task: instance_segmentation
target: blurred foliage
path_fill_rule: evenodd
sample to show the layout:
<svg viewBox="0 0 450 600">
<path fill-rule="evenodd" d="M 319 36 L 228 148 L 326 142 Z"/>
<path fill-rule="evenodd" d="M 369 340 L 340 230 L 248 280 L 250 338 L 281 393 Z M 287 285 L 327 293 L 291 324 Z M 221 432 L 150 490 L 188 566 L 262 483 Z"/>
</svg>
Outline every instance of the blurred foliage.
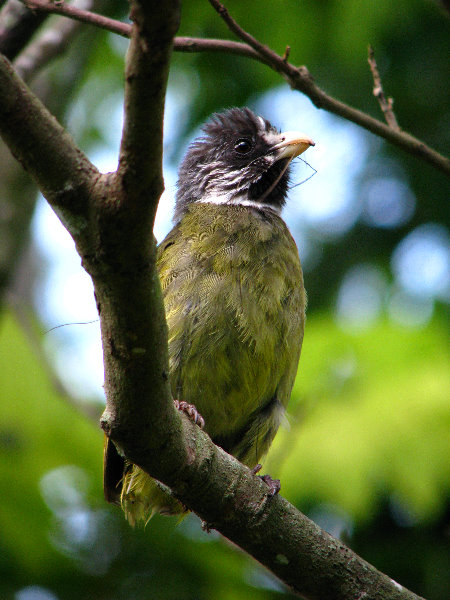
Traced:
<svg viewBox="0 0 450 600">
<path fill-rule="evenodd" d="M 368 221 L 363 209 L 351 227 L 329 238 L 310 227 L 306 233 L 320 251 L 306 272 L 309 306 L 305 344 L 290 408 L 290 428 L 280 431 L 265 467 L 274 476 L 281 476 L 283 495 L 383 571 L 430 600 L 444 600 L 448 597 L 450 561 L 445 545 L 448 538 L 449 374 L 445 294 L 430 296 L 432 319 L 417 320 L 416 327 L 403 327 L 384 314 L 361 329 L 340 328 L 332 313 L 347 273 L 362 264 L 374 265 L 387 282 L 378 291 L 386 308 L 396 289 L 393 258 L 400 244 L 421 225 L 441 226 L 448 222 L 449 184 L 436 170 L 367 134 L 368 155 L 353 188 L 354 202 L 367 207 L 374 184 L 382 195 L 389 192 L 383 180 L 388 176 L 408 189 L 414 200 L 412 212 L 404 222 L 387 228 Z M 204 534 L 195 516 L 177 525 L 173 519 L 155 518 L 145 530 L 131 530 L 117 509 L 104 505 L 101 488 L 102 435 L 99 429 L 53 391 L 14 318 L 5 314 L 0 324 L 0 483 L 3 497 L 0 506 L 0 598 L 8 600 L 119 599 L 193 600 L 291 597 L 280 584 L 244 554 L 216 534 Z M 387 96 L 394 96 L 399 125 L 443 152 L 449 148 L 450 118 L 448 68 L 450 21 L 437 2 L 418 0 L 363 2 L 356 0 L 276 0 L 269 2 L 228 0 L 227 7 L 244 28 L 281 54 L 289 44 L 293 64 L 306 64 L 320 87 L 381 119 L 367 62 L 367 44 L 373 45 Z M 211 112 L 233 105 L 255 104 L 263 93 L 281 84 L 280 76 L 262 65 L 233 55 L 176 53 L 169 86 L 181 105 L 177 135 L 168 149 L 176 162 L 189 136 Z M 60 94 L 79 93 L 67 111 L 66 124 L 80 145 L 88 151 L 111 142 L 111 131 L 104 127 L 122 94 L 126 41 L 104 31 L 93 45 L 85 44 L 85 73 L 72 81 L 67 77 L 73 57 L 60 59 L 52 68 L 52 77 L 61 82 Z M 180 35 L 233 38 L 224 24 L 205 0 L 185 1 Z M 125 2 L 108 2 L 108 15 L 125 19 Z M 314 134 L 298 114 L 299 128 Z"/>
</svg>

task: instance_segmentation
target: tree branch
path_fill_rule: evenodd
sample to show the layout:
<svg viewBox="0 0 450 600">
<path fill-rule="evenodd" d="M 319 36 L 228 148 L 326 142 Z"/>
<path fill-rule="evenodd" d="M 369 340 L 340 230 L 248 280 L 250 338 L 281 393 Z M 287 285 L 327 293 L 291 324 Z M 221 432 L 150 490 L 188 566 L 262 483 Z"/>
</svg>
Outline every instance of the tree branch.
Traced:
<svg viewBox="0 0 450 600">
<path fill-rule="evenodd" d="M 174 39 L 174 50 L 184 52 L 224 52 L 251 58 L 268 65 L 283 76 L 292 88 L 305 94 L 317 107 L 342 117 L 356 124 L 433 166 L 445 174 L 450 175 L 450 160 L 410 134 L 390 126 L 330 96 L 317 86 L 305 66 L 295 67 L 287 61 L 288 55 L 281 57 L 242 29 L 231 17 L 225 7 L 216 0 L 209 1 L 225 21 L 232 32 L 246 43 L 240 43 L 224 40 L 179 37 Z M 130 37 L 131 27 L 126 24 L 64 4 L 56 4 L 47 0 L 22 0 L 32 9 L 63 15 L 89 23 L 126 37 Z"/>
<path fill-rule="evenodd" d="M 12 155 L 7 146 L 0 142 L 0 211 L 4 218 L 0 219 L 0 235 L 4 248 L 0 255 L 0 311 L 5 292 L 11 284 L 16 285 L 17 281 L 14 275 L 17 269 L 21 270 L 23 254 L 29 238 L 29 228 L 38 191 L 33 180 L 27 175 Z M 64 35 L 71 31 L 70 38 L 73 43 L 73 34 L 77 31 L 79 23 L 72 20 L 56 18 L 48 21 L 36 38 L 32 40 L 14 61 L 14 68 L 25 67 L 19 71 L 21 75 L 30 78 L 51 58 L 51 47 L 57 52 L 60 59 L 63 52 L 68 50 L 68 46 L 64 43 Z M 33 83 L 33 91 L 56 116 L 62 116 L 72 98 L 72 92 L 60 94 L 60 86 L 67 90 L 73 90 L 72 81 L 77 79 L 84 68 L 92 45 L 98 36 L 91 35 L 83 40 L 83 52 L 79 52 L 79 44 L 72 44 L 71 70 L 64 69 L 56 79 L 50 72 L 43 74 Z M 41 37 L 49 41 L 45 44 L 48 52 L 40 53 Z M 94 6 L 101 6 L 103 0 L 94 0 Z M 49 28 L 53 33 L 50 40 L 48 34 Z M 20 290 L 27 294 L 28 288 Z M 56 39 L 56 48 L 51 42 Z M 28 10 L 20 4 L 23 10 Z M 25 61 L 25 56 L 30 59 Z"/>
<path fill-rule="evenodd" d="M 170 444 L 159 436 L 152 437 L 150 444 L 154 453 L 167 462 L 174 471 L 185 450 L 180 440 L 181 420 L 172 403 L 168 374 L 167 329 L 160 285 L 156 267 L 156 242 L 150 234 L 158 201 L 163 189 L 162 168 L 162 129 L 164 102 L 172 42 L 178 26 L 180 8 L 178 0 L 154 1 L 134 0 L 131 4 L 131 15 L 134 21 L 126 65 L 125 118 L 118 171 L 111 176 L 110 187 L 105 189 L 99 205 L 99 234 L 103 254 L 92 262 L 89 257 L 83 262 L 93 278 L 101 322 L 105 369 L 105 386 L 107 406 L 103 419 L 104 430 L 131 455 L 144 447 L 148 452 L 148 436 L 142 436 L 142 427 L 147 431 L 169 431 L 171 439 L 179 442 Z"/>
<path fill-rule="evenodd" d="M 167 2 L 131 2 L 131 18 L 134 22 L 129 49 L 127 54 L 125 72 L 125 118 L 119 158 L 118 174 L 121 183 L 127 190 L 127 201 L 150 207 L 150 229 L 152 229 L 158 201 L 163 189 L 162 162 L 164 102 L 174 35 L 179 26 L 180 12 L 178 0 L 165 1 Z M 147 228 L 147 222 L 142 225 Z"/>
<path fill-rule="evenodd" d="M 95 26 L 128 38 L 131 36 L 131 25 L 104 16 L 96 13 L 85 10 L 75 6 L 62 3 L 58 4 L 47 0 L 22 0 L 30 9 L 51 14 L 57 14 Z M 224 40 L 177 36 L 173 41 L 174 50 L 182 52 L 223 52 L 251 58 L 259 61 L 265 64 L 268 64 L 255 50 L 246 44 L 228 40 Z"/>
<path fill-rule="evenodd" d="M 211 4 L 223 19 L 229 28 L 234 34 L 253 48 L 275 70 L 283 75 L 293 89 L 300 91 L 310 98 L 317 108 L 322 108 L 357 124 L 437 168 L 446 174 L 450 176 L 450 160 L 429 147 L 421 141 L 407 133 L 390 127 L 364 113 L 329 96 L 315 84 L 313 79 L 305 66 L 295 67 L 289 63 L 269 48 L 261 43 L 241 28 L 229 14 L 226 8 L 217 0 L 209 0 Z"/>
<path fill-rule="evenodd" d="M 374 83 L 373 94 L 377 99 L 384 114 L 387 124 L 392 128 L 400 132 L 400 129 L 393 108 L 393 98 L 386 98 L 383 88 L 381 79 L 375 58 L 374 51 L 371 45 L 368 46 L 368 61 L 371 71 Z"/>
<path fill-rule="evenodd" d="M 87 201 L 89 190 L 95 177 L 99 175 L 97 170 L 82 152 L 78 149 L 70 136 L 15 73 L 10 63 L 4 56 L 0 55 L 0 120 L 2 124 L 2 136 L 14 155 L 35 180 L 43 193 L 57 212 L 67 228 L 70 224 L 72 234 L 76 228 L 76 224 L 67 222 L 67 218 L 73 219 L 71 213 L 83 210 L 87 213 Z"/>
<path fill-rule="evenodd" d="M 54 2 L 51 0 L 21 0 L 30 10 L 47 14 L 55 14 L 67 17 L 82 22 L 87 23 L 120 35 L 124 37 L 130 37 L 132 26 L 128 24 L 109 18 L 97 13 L 94 13 L 80 7 L 60 2 Z"/>
</svg>

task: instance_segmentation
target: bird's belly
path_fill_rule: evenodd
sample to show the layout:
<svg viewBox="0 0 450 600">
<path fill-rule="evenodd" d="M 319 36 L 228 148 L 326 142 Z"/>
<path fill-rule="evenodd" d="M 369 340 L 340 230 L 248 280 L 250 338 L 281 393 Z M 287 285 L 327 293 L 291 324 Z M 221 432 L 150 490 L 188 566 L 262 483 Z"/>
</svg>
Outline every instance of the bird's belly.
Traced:
<svg viewBox="0 0 450 600">
<path fill-rule="evenodd" d="M 236 436 L 243 435 L 246 440 L 264 436 L 264 430 L 274 433 L 280 421 L 280 416 L 289 399 L 298 364 L 303 335 L 305 300 L 302 273 L 297 248 L 283 221 L 275 213 L 256 211 L 246 207 L 193 203 L 188 212 L 160 246 L 158 264 L 164 298 L 169 337 L 170 375 L 173 397 L 195 405 L 205 420 L 205 428 L 214 440 L 228 440 L 223 446 L 239 457 L 246 456 L 242 444 L 236 452 Z M 269 438 L 264 442 L 268 449 Z"/>
<path fill-rule="evenodd" d="M 174 397 L 194 404 L 205 419 L 205 428 L 213 439 L 226 436 L 244 427 L 252 416 L 271 401 L 276 395 L 279 382 L 293 361 L 297 362 L 302 336 L 297 327 L 292 327 L 291 311 L 279 305 L 277 298 L 270 298 L 270 291 L 263 298 L 248 290 L 236 289 L 228 281 L 228 290 L 224 287 L 221 294 L 214 294 L 191 301 L 189 306 L 172 307 L 168 314 L 171 382 Z"/>
</svg>

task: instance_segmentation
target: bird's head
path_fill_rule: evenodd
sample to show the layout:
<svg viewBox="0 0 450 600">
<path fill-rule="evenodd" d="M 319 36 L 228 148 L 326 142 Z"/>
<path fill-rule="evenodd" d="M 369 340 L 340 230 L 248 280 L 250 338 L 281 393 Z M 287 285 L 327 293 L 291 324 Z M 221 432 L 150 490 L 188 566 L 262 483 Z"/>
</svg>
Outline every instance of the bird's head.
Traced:
<svg viewBox="0 0 450 600">
<path fill-rule="evenodd" d="M 294 131 L 281 133 L 265 119 L 256 115 L 247 108 L 232 108 L 220 114 L 215 114 L 203 127 L 204 135 L 193 142 L 182 162 L 179 170 L 178 187 L 174 220 L 178 221 L 192 202 L 206 202 L 218 204 L 238 204 L 272 209 L 279 212 L 285 203 L 289 179 L 289 165 L 292 159 L 304 152 L 309 146 L 314 146 L 314 142 L 304 134 Z"/>
</svg>

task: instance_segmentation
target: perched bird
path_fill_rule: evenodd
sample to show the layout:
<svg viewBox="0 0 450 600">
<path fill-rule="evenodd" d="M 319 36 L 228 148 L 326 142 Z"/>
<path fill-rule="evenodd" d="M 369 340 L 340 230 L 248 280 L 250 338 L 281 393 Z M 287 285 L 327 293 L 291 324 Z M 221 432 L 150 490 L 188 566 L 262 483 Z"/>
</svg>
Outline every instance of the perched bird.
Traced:
<svg viewBox="0 0 450 600">
<path fill-rule="evenodd" d="M 203 127 L 203 135 L 193 142 L 180 166 L 173 228 L 158 248 L 157 265 L 163 292 L 169 336 L 170 378 L 172 393 L 182 408 L 192 403 L 204 419 L 205 429 L 215 443 L 256 471 L 259 460 L 266 454 L 282 420 L 295 378 L 303 339 L 306 299 L 300 262 L 296 245 L 280 214 L 287 197 L 290 161 L 315 143 L 303 134 L 294 132 L 281 133 L 266 120 L 247 109 L 233 108 L 215 116 Z M 173 514 L 185 512 L 185 508 L 170 494 L 170 490 L 150 477 L 138 467 L 121 458 L 112 443 L 107 440 L 105 458 L 105 493 L 107 500 L 121 503 L 129 521 L 148 520 L 154 513 Z"/>
</svg>

